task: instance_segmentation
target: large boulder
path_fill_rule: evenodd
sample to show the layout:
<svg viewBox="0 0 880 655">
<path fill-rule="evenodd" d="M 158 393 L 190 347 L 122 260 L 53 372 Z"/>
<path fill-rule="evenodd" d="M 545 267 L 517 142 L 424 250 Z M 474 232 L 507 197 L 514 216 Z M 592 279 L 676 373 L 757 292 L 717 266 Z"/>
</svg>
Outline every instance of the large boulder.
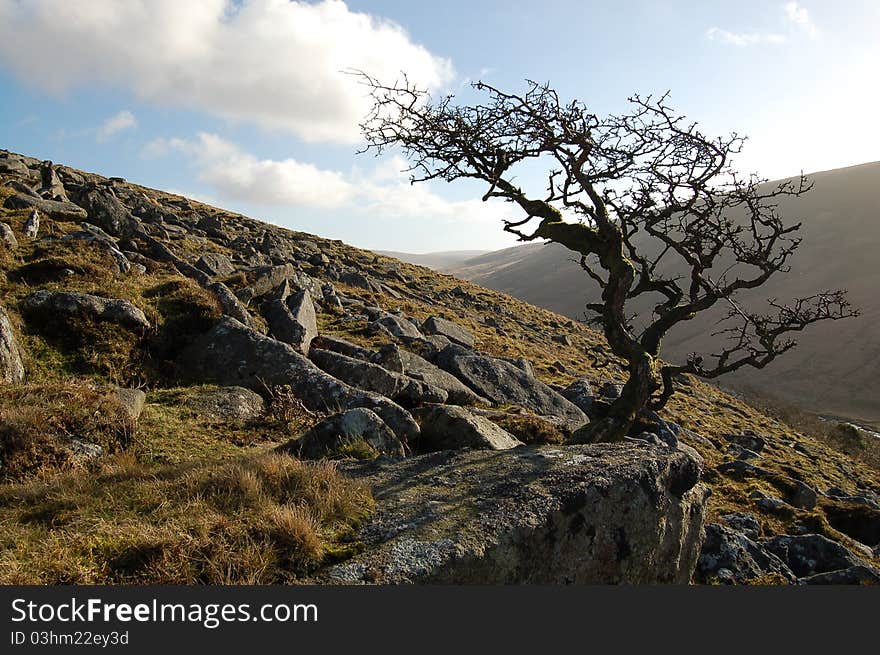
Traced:
<svg viewBox="0 0 880 655">
<path fill-rule="evenodd" d="M 413 323 L 404 317 L 394 314 L 382 312 L 378 317 L 369 324 L 368 328 L 380 332 L 384 332 L 396 337 L 406 339 L 423 339 L 423 335 Z"/>
<path fill-rule="evenodd" d="M 458 346 L 448 346 L 437 357 L 437 364 L 456 377 L 479 395 L 497 404 L 516 404 L 531 410 L 538 415 L 560 417 L 567 429 L 573 431 L 587 423 L 589 419 L 578 407 L 535 377 L 529 366 L 515 364 L 509 361 L 482 355 Z"/>
<path fill-rule="evenodd" d="M 196 262 L 195 266 L 210 276 L 225 276 L 233 274 L 236 269 L 227 256 L 220 253 L 209 252 L 202 254 Z"/>
<path fill-rule="evenodd" d="M 42 290 L 28 295 L 22 302 L 22 310 L 28 314 L 50 320 L 56 320 L 60 317 L 65 318 L 80 318 L 115 323 L 131 331 L 145 333 L 152 327 L 141 309 L 126 300 L 105 298 L 89 294 L 73 292 L 53 292 Z"/>
<path fill-rule="evenodd" d="M 12 383 L 24 380 L 25 370 L 22 358 L 22 352 L 18 343 L 7 313 L 4 307 L 0 303 L 0 383 Z"/>
<path fill-rule="evenodd" d="M 233 318 L 251 328 L 256 328 L 253 318 L 250 313 L 227 286 L 221 282 L 215 282 L 207 287 L 215 296 L 220 304 L 224 314 Z"/>
<path fill-rule="evenodd" d="M 193 381 L 243 386 L 258 392 L 265 391 L 266 387 L 285 385 L 312 411 L 335 412 L 356 407 L 365 407 L 377 413 L 404 444 L 418 435 L 418 426 L 410 414 L 394 402 L 377 394 L 354 388 L 323 371 L 289 345 L 262 334 L 229 317 L 223 317 L 213 328 L 193 342 L 181 355 L 179 366 L 183 376 Z"/>
<path fill-rule="evenodd" d="M 37 209 L 44 214 L 57 221 L 65 221 L 78 222 L 86 219 L 89 215 L 82 207 L 70 202 L 49 200 L 18 193 L 7 198 L 3 206 L 10 209 Z"/>
<path fill-rule="evenodd" d="M 264 313 L 270 333 L 273 337 L 290 345 L 300 353 L 308 356 L 312 341 L 318 335 L 315 309 L 310 292 L 306 289 L 302 289 L 294 293 L 291 289 L 289 282 L 285 279 L 276 290 L 271 299 L 267 302 Z"/>
<path fill-rule="evenodd" d="M 576 380 L 560 392 L 564 397 L 571 402 L 588 415 L 591 413 L 594 401 L 594 396 L 592 388 L 588 379 L 583 378 Z"/>
<path fill-rule="evenodd" d="M 381 366 L 331 351 L 313 349 L 309 356 L 321 369 L 355 387 L 380 394 L 396 401 L 408 404 L 447 402 L 448 394 L 444 391 L 431 385 L 385 369 Z"/>
<path fill-rule="evenodd" d="M 456 405 L 475 405 L 488 402 L 480 397 L 453 375 L 441 369 L 420 356 L 400 348 L 395 344 L 387 344 L 372 356 L 372 360 L 390 370 L 400 372 L 412 378 L 446 391 L 449 403 Z"/>
<path fill-rule="evenodd" d="M 548 446 L 500 451 L 472 450 L 444 451 L 396 461 L 343 462 L 338 470 L 371 486 L 378 510 L 353 538 L 365 545 L 364 552 L 340 564 L 328 567 L 315 576 L 315 582 L 344 584 L 363 583 L 529 584 L 688 583 L 698 556 L 707 492 L 692 474 L 697 464 L 686 454 L 672 449 L 632 444 L 603 444 L 560 448 Z"/>
<path fill-rule="evenodd" d="M 301 458 L 315 459 L 344 454 L 347 448 L 361 444 L 365 444 L 379 453 L 398 458 L 405 456 L 405 448 L 401 442 L 376 413 L 364 408 L 354 408 L 327 418 L 299 437 L 278 448 L 281 452 L 290 452 Z"/>
<path fill-rule="evenodd" d="M 452 342 L 469 348 L 473 348 L 475 342 L 474 335 L 470 332 L 453 322 L 437 316 L 431 316 L 422 323 L 421 330 L 425 335 L 440 335 L 446 337 Z"/>
<path fill-rule="evenodd" d="M 417 446 L 419 450 L 425 452 L 439 450 L 470 448 L 493 450 L 504 450 L 525 445 L 509 433 L 486 418 L 473 414 L 463 407 L 436 405 L 414 409 L 412 414 L 420 426 L 421 432 Z"/>
</svg>

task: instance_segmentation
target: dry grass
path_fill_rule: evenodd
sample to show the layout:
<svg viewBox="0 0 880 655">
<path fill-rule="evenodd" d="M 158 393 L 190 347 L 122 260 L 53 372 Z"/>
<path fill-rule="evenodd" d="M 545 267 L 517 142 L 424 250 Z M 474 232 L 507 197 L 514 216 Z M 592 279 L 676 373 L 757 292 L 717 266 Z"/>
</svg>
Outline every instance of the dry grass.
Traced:
<svg viewBox="0 0 880 655">
<path fill-rule="evenodd" d="M 0 386 L 0 481 L 20 480 L 33 475 L 74 467 L 80 462 L 70 446 L 74 439 L 100 445 L 105 452 L 114 453 L 130 446 L 134 435 L 134 425 L 114 395 L 83 380 L 72 379 L 62 383 Z"/>
<path fill-rule="evenodd" d="M 374 504 L 366 487 L 342 477 L 331 463 L 304 463 L 286 455 L 260 454 L 225 462 L 181 465 L 170 467 L 145 467 L 129 457 L 118 457 L 95 476 L 69 474 L 46 481 L 0 488 L 0 583 L 7 584 L 260 584 L 292 582 L 318 565 L 328 552 L 338 557 L 339 540 L 370 513 Z"/>
<path fill-rule="evenodd" d="M 545 420 L 533 415 L 526 415 L 508 414 L 501 418 L 492 420 L 497 425 L 510 433 L 522 442 L 530 445 L 551 444 L 562 444 L 565 440 L 565 436 L 559 428 Z"/>
</svg>

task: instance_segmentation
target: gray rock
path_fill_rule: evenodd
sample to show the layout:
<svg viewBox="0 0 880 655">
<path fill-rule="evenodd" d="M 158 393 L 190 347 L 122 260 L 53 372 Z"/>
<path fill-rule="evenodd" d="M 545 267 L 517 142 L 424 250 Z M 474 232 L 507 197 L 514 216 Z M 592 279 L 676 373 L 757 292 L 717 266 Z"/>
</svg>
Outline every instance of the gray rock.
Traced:
<svg viewBox="0 0 880 655">
<path fill-rule="evenodd" d="M 515 404 L 529 409 L 541 416 L 555 416 L 565 420 L 567 430 L 574 431 L 588 422 L 588 418 L 579 408 L 522 368 L 504 360 L 480 355 L 454 345 L 448 347 L 437 356 L 436 362 L 439 367 L 452 374 L 477 394 L 488 399 L 496 404 Z"/>
<path fill-rule="evenodd" d="M 344 339 L 330 335 L 318 335 L 312 342 L 313 347 L 335 352 L 364 361 L 371 361 L 375 353 L 371 350 L 361 347 Z M 387 370 L 396 370 L 386 366 Z"/>
<path fill-rule="evenodd" d="M 239 423 L 245 423 L 258 419 L 265 411 L 267 405 L 260 395 L 249 389 L 238 386 L 229 386 L 213 388 L 201 388 L 187 395 L 183 405 L 197 414 L 206 418 L 217 421 L 227 421 Z"/>
<path fill-rule="evenodd" d="M 800 578 L 860 566 L 871 567 L 841 544 L 819 534 L 805 534 L 803 535 L 780 535 L 761 541 L 762 546 L 783 561 Z"/>
<path fill-rule="evenodd" d="M 364 408 L 355 408 L 329 417 L 298 438 L 290 441 L 277 449 L 283 452 L 291 452 L 299 457 L 315 459 L 336 455 L 347 446 L 360 442 L 364 442 L 380 453 L 393 457 L 400 458 L 405 456 L 405 448 L 401 442 L 376 413 Z"/>
<path fill-rule="evenodd" d="M 19 345 L 10 320 L 4 306 L 0 303 L 0 383 L 13 383 L 23 381 L 25 374 L 25 370 L 22 357 L 22 351 Z"/>
<path fill-rule="evenodd" d="M 696 580 L 703 583 L 709 582 L 723 569 L 727 570 L 727 578 L 730 582 L 743 583 L 753 579 L 772 574 L 780 575 L 790 584 L 795 583 L 796 577 L 785 562 L 743 534 L 719 524 L 709 524 L 706 529 L 695 576 Z"/>
<path fill-rule="evenodd" d="M 285 279 L 276 290 L 271 299 L 265 306 L 264 315 L 268 324 L 270 333 L 273 337 L 290 345 L 300 353 L 308 356 L 312 341 L 318 334 L 315 310 L 311 295 L 307 289 L 300 290 L 295 293 L 291 292 L 289 282 Z"/>
<path fill-rule="evenodd" d="M 4 181 L 3 185 L 11 188 L 22 194 L 35 198 L 41 199 L 41 197 L 32 187 L 18 179 Z"/>
<path fill-rule="evenodd" d="M 422 339 L 423 335 L 413 323 L 405 318 L 397 315 L 383 312 L 379 317 L 371 322 L 368 327 L 377 330 L 386 332 L 391 335 L 399 338 Z"/>
<path fill-rule="evenodd" d="M 19 157 L 11 153 L 4 153 L 0 152 L 0 173 L 5 174 L 12 174 L 22 176 L 27 176 L 29 172 L 27 164 Z"/>
<path fill-rule="evenodd" d="M 473 349 L 475 341 L 474 336 L 471 332 L 448 320 L 437 316 L 431 316 L 422 323 L 421 330 L 424 335 L 440 335 L 446 337 L 452 342 Z"/>
<path fill-rule="evenodd" d="M 207 288 L 216 296 L 224 314 L 233 318 L 250 328 L 255 329 L 254 319 L 244 306 L 226 285 L 221 282 L 215 282 Z"/>
<path fill-rule="evenodd" d="M 413 415 L 420 426 L 421 432 L 417 448 L 423 452 L 452 449 L 469 448 L 496 450 L 504 450 L 523 445 L 518 439 L 486 418 L 473 414 L 463 407 L 438 405 L 413 409 Z"/>
<path fill-rule="evenodd" d="M 740 512 L 724 514 L 721 518 L 730 528 L 744 535 L 748 538 L 754 540 L 760 537 L 761 531 L 761 526 L 756 516 L 752 513 Z"/>
<path fill-rule="evenodd" d="M 698 556 L 707 491 L 682 472 L 694 465 L 683 452 L 622 444 L 604 444 L 591 446 L 520 448 L 504 451 L 467 450 L 445 451 L 397 461 L 343 462 L 339 470 L 371 486 L 378 510 L 353 538 L 365 544 L 364 552 L 318 573 L 314 581 L 335 584 L 372 583 L 539 584 L 688 583 Z"/>
<path fill-rule="evenodd" d="M 561 395 L 581 409 L 585 414 L 589 414 L 594 400 L 592 389 L 589 382 L 585 377 L 574 381 L 567 387 L 561 391 Z"/>
<path fill-rule="evenodd" d="M 445 391 L 448 397 L 448 403 L 456 405 L 475 405 L 489 402 L 479 396 L 461 382 L 458 378 L 434 365 L 418 355 L 402 349 L 395 344 L 388 344 L 372 355 L 372 360 L 389 370 L 400 372 L 410 377 Z"/>
<path fill-rule="evenodd" d="M 117 273 L 124 274 L 128 273 L 131 269 L 131 263 L 125 254 L 119 250 L 115 241 L 101 229 L 88 223 L 83 222 L 81 230 L 69 233 L 61 237 L 61 241 L 68 241 L 75 240 L 84 242 L 103 250 L 113 259 Z"/>
<path fill-rule="evenodd" d="M 18 247 L 18 243 L 16 238 L 14 232 L 8 224 L 4 223 L 0 223 L 0 241 L 10 250 L 16 250 Z"/>
<path fill-rule="evenodd" d="M 114 323 L 132 331 L 144 333 L 150 329 L 150 324 L 141 310 L 128 301 L 120 299 L 110 299 L 83 293 L 67 292 L 51 292 L 43 290 L 28 295 L 22 302 L 22 309 L 29 314 L 51 319 L 62 317 L 77 317 Z"/>
<path fill-rule="evenodd" d="M 8 197 L 3 206 L 9 209 L 37 209 L 54 220 L 60 221 L 79 222 L 89 217 L 85 209 L 73 203 L 47 200 L 18 193 Z"/>
<path fill-rule="evenodd" d="M 139 235 L 143 230 L 139 222 L 120 201 L 109 188 L 92 184 L 86 184 L 71 191 L 70 196 L 72 201 L 87 211 L 89 221 L 98 226 L 114 237 L 121 238 L 130 238 Z"/>
<path fill-rule="evenodd" d="M 357 388 L 374 392 L 391 399 L 408 405 L 422 403 L 440 403 L 448 401 L 448 393 L 431 385 L 388 370 L 379 365 L 350 357 L 339 353 L 313 348 L 310 357 L 321 369 L 341 380 Z"/>
<path fill-rule="evenodd" d="M 380 283 L 366 276 L 359 272 L 349 270 L 343 272 L 339 277 L 339 281 L 344 284 L 376 293 L 381 293 L 382 289 Z"/>
<path fill-rule="evenodd" d="M 310 277 L 290 264 L 281 264 L 283 265 L 258 267 L 249 272 L 255 281 L 250 285 L 236 292 L 236 296 L 247 306 L 253 299 L 267 294 L 274 291 L 285 281 L 289 281 L 293 289 L 307 289 L 314 300 L 320 300 L 324 297 L 320 284 Z"/>
<path fill-rule="evenodd" d="M 127 417 L 134 423 L 138 420 L 145 406 L 146 398 L 146 394 L 140 389 L 117 387 L 114 390 L 114 395 L 125 412 Z"/>
<path fill-rule="evenodd" d="M 56 171 L 56 168 L 51 161 L 43 161 L 40 168 L 41 182 L 41 187 L 38 193 L 44 198 L 53 200 L 64 201 L 68 200 L 65 189 Z"/>
<path fill-rule="evenodd" d="M 293 393 L 312 411 L 335 412 L 356 407 L 365 407 L 377 413 L 404 444 L 416 436 L 420 430 L 411 415 L 392 401 L 376 394 L 356 389 L 326 373 L 288 345 L 261 334 L 230 317 L 224 317 L 214 327 L 188 347 L 181 356 L 179 364 L 184 376 L 194 381 L 243 386 L 259 392 L 265 390 L 265 386 L 289 385 Z"/>
<path fill-rule="evenodd" d="M 235 272 L 236 269 L 227 256 L 220 253 L 211 252 L 202 254 L 194 265 L 199 269 L 210 276 L 228 276 Z"/>
<path fill-rule="evenodd" d="M 33 208 L 30 213 L 23 227 L 23 232 L 26 237 L 32 240 L 36 238 L 38 234 L 40 225 L 40 216 L 38 208 Z"/>
</svg>

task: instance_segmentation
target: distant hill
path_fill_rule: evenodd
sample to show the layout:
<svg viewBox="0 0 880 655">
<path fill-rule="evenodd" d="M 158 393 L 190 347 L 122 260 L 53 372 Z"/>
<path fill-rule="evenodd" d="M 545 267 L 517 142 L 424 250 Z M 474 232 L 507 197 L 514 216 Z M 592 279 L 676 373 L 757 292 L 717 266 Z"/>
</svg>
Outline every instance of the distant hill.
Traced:
<svg viewBox="0 0 880 655">
<path fill-rule="evenodd" d="M 786 199 L 780 204 L 787 222 L 802 221 L 803 242 L 792 262 L 792 272 L 774 277 L 767 285 L 740 297 L 751 301 L 775 297 L 782 300 L 832 288 L 847 287 L 851 301 L 863 311 L 860 318 L 816 326 L 796 338 L 800 346 L 761 371 L 746 368 L 719 381 L 735 389 L 750 390 L 781 399 L 813 412 L 847 416 L 871 422 L 880 421 L 880 241 L 880 161 L 813 174 L 814 189 L 803 197 Z M 451 272 L 458 276 L 574 318 L 582 318 L 584 304 L 599 292 L 562 246 L 531 244 L 492 252 L 466 261 Z M 706 315 L 680 327 L 666 338 L 664 357 L 676 362 L 691 352 L 710 352 L 716 341 L 710 336 L 712 316 Z"/>
<path fill-rule="evenodd" d="M 391 251 L 376 251 L 377 253 L 403 261 L 411 264 L 423 266 L 439 271 L 446 271 L 456 267 L 468 260 L 485 254 L 491 252 L 484 250 L 463 250 L 461 251 L 453 251 L 426 253 L 421 254 Z"/>
</svg>

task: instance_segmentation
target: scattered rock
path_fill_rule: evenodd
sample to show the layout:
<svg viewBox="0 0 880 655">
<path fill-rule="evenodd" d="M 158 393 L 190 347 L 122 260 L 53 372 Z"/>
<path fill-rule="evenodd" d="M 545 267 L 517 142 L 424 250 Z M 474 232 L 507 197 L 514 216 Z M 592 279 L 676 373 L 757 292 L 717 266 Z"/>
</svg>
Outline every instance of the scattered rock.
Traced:
<svg viewBox="0 0 880 655">
<path fill-rule="evenodd" d="M 25 370 L 22 357 L 22 352 L 17 340 L 10 320 L 4 306 L 0 303 L 0 383 L 13 383 L 23 381 L 25 374 Z"/>
<path fill-rule="evenodd" d="M 22 309 L 27 313 L 53 319 L 60 317 L 76 317 L 115 323 L 132 331 L 146 333 L 151 327 L 143 312 L 127 300 L 103 298 L 89 294 L 72 292 L 51 292 L 43 290 L 28 295 L 22 302 Z"/>
<path fill-rule="evenodd" d="M 761 453 L 766 445 L 766 440 L 750 431 L 745 432 L 737 435 L 729 434 L 721 435 L 725 440 L 743 449 L 757 453 Z"/>
<path fill-rule="evenodd" d="M 416 436 L 420 430 L 411 415 L 392 401 L 376 394 L 353 388 L 323 371 L 288 345 L 259 333 L 230 317 L 224 317 L 214 327 L 191 344 L 181 356 L 179 366 L 184 376 L 194 381 L 244 386 L 258 392 L 265 390 L 265 386 L 289 385 L 293 393 L 312 411 L 335 412 L 356 407 L 365 407 L 377 413 L 404 444 Z"/>
<path fill-rule="evenodd" d="M 383 312 L 381 316 L 370 323 L 368 328 L 378 329 L 399 338 L 420 339 L 424 338 L 422 334 L 414 324 L 406 319 L 397 315 Z"/>
<path fill-rule="evenodd" d="M 220 253 L 212 253 L 203 253 L 196 262 L 195 266 L 202 271 L 207 274 L 214 277 L 219 276 L 228 276 L 235 272 L 236 269 L 227 256 Z"/>
<path fill-rule="evenodd" d="M 39 232 L 40 222 L 39 211 L 37 208 L 33 208 L 30 213 L 23 227 L 23 232 L 26 237 L 32 240 L 36 238 Z"/>
<path fill-rule="evenodd" d="M 724 514 L 721 518 L 731 529 L 744 535 L 748 538 L 752 540 L 758 539 L 761 535 L 761 526 L 756 516 L 752 513 L 740 512 Z"/>
<path fill-rule="evenodd" d="M 804 509 L 811 509 L 816 506 L 818 495 L 815 489 L 800 481 L 749 463 L 743 460 L 735 460 L 721 464 L 715 469 L 736 479 L 756 478 L 765 480 L 781 491 L 789 504 Z"/>
<path fill-rule="evenodd" d="M 484 417 L 473 414 L 463 407 L 437 405 L 413 410 L 413 415 L 420 426 L 421 432 L 417 448 L 423 452 L 448 449 L 471 448 L 494 450 L 504 450 L 525 445 L 509 433 Z"/>
<path fill-rule="evenodd" d="M 431 385 L 388 370 L 378 365 L 338 353 L 314 348 L 310 355 L 311 359 L 323 370 L 337 378 L 357 388 L 377 393 L 408 405 L 422 403 L 442 403 L 447 401 L 449 395 L 444 391 Z"/>
<path fill-rule="evenodd" d="M 473 348 L 475 342 L 474 335 L 469 331 L 450 321 L 438 316 L 431 316 L 422 323 L 421 332 L 425 335 L 440 335 L 445 337 L 453 343 L 469 348 Z"/>
<path fill-rule="evenodd" d="M 302 458 L 316 459 L 345 453 L 345 448 L 361 443 L 365 443 L 378 452 L 392 457 L 401 458 L 405 456 L 405 448 L 401 442 L 376 413 L 364 408 L 354 408 L 330 417 L 321 422 L 298 438 L 291 441 L 277 449 L 283 452 L 290 452 Z"/>
<path fill-rule="evenodd" d="M 420 356 L 400 348 L 395 344 L 388 344 L 372 355 L 372 360 L 389 370 L 400 372 L 412 378 L 445 391 L 448 396 L 448 403 L 456 405 L 475 405 L 487 402 L 462 383 L 458 378 L 432 364 Z"/>
<path fill-rule="evenodd" d="M 143 231 L 138 220 L 132 215 L 108 187 L 103 187 L 93 184 L 88 184 L 78 187 L 70 193 L 72 201 L 87 211 L 89 221 L 100 227 L 112 236 L 119 238 L 130 238 L 138 235 Z"/>
<path fill-rule="evenodd" d="M 314 304 L 308 290 L 304 289 L 292 293 L 288 280 L 285 279 L 276 290 L 271 300 L 267 302 L 264 312 L 270 331 L 273 337 L 290 345 L 303 354 L 308 356 L 312 341 L 318 334 Z"/>
<path fill-rule="evenodd" d="M 768 551 L 745 535 L 719 524 L 709 524 L 706 528 L 695 576 L 698 582 L 704 583 L 711 582 L 713 577 L 717 577 L 722 568 L 727 571 L 726 578 L 732 583 L 744 583 L 754 579 L 773 574 L 780 576 L 790 584 L 796 582 L 796 577 L 783 560 Z"/>
<path fill-rule="evenodd" d="M 561 395 L 581 409 L 585 414 L 589 415 L 593 402 L 593 392 L 589 382 L 586 378 L 573 381 L 568 387 L 561 391 Z"/>
<path fill-rule="evenodd" d="M 382 289 L 380 283 L 356 271 L 349 270 L 342 273 L 339 277 L 339 281 L 344 284 L 376 293 L 381 293 Z"/>
<path fill-rule="evenodd" d="M 859 566 L 869 565 L 839 543 L 817 534 L 806 534 L 804 535 L 779 535 L 762 541 L 762 546 L 787 564 L 797 577 L 801 578 Z"/>
<path fill-rule="evenodd" d="M 864 585 L 869 584 L 873 585 L 880 584 L 880 574 L 877 570 L 867 566 L 859 565 L 844 569 L 822 573 L 804 577 L 799 580 L 799 584 L 812 585 Z"/>
<path fill-rule="evenodd" d="M 254 319 L 244 306 L 226 285 L 221 282 L 215 282 L 207 288 L 216 296 L 224 314 L 233 318 L 250 328 L 255 329 Z"/>
<path fill-rule="evenodd" d="M 556 416 L 565 420 L 566 429 L 573 431 L 587 423 L 589 419 L 579 408 L 536 378 L 529 370 L 505 360 L 479 355 L 462 347 L 453 345 L 448 347 L 438 355 L 436 363 L 443 369 L 452 374 L 477 394 L 488 399 L 496 404 L 514 404 L 525 407 L 542 416 Z"/>
</svg>

